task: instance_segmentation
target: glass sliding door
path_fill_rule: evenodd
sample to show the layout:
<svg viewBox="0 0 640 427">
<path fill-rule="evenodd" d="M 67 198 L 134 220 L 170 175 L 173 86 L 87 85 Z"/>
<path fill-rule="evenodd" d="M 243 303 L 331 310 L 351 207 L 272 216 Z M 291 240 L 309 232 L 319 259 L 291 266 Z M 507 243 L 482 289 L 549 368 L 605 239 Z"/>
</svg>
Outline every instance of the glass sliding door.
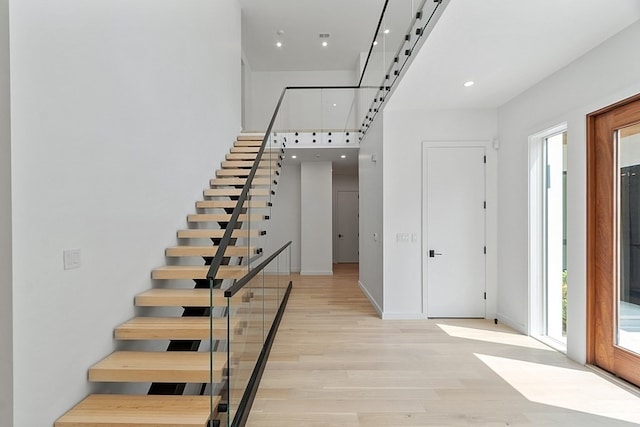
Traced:
<svg viewBox="0 0 640 427">
<path fill-rule="evenodd" d="M 635 124 L 614 131 L 618 149 L 618 261 L 617 310 L 617 344 L 621 347 L 634 352 L 640 354 L 640 124 Z"/>
<path fill-rule="evenodd" d="M 588 361 L 635 384 L 640 386 L 640 181 L 640 94 L 588 115 L 587 174 L 587 272 L 588 294 Z"/>
</svg>

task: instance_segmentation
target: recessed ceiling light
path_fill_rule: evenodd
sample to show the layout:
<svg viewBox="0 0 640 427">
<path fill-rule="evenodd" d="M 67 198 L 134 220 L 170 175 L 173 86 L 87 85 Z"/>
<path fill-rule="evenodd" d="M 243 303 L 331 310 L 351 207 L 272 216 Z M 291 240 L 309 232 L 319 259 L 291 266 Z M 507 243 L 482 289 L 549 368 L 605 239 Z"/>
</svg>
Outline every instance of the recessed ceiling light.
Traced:
<svg viewBox="0 0 640 427">
<path fill-rule="evenodd" d="M 346 155 L 341 155 L 341 158 L 344 159 L 346 158 Z"/>
<path fill-rule="evenodd" d="M 390 30 L 389 29 L 385 29 L 384 32 L 384 34 L 389 34 Z"/>
<path fill-rule="evenodd" d="M 282 47 L 282 43 L 281 42 L 277 42 L 276 45 L 278 47 Z"/>
<path fill-rule="evenodd" d="M 470 87 L 474 85 L 474 81 L 468 81 L 464 83 L 464 87 Z"/>
<path fill-rule="evenodd" d="M 296 159 L 298 157 L 296 155 L 292 155 L 291 157 L 292 159 Z"/>
<path fill-rule="evenodd" d="M 333 107 L 336 107 L 338 105 L 335 103 L 333 103 Z"/>
<path fill-rule="evenodd" d="M 329 42 L 323 41 L 322 44 L 323 47 L 327 47 L 328 43 Z"/>
</svg>

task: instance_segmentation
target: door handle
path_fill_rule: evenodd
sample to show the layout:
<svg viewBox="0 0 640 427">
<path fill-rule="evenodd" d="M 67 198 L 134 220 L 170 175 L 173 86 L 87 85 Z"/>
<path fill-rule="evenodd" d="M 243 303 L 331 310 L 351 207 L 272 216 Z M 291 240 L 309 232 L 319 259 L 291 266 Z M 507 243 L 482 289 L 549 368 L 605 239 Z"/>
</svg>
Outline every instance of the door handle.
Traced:
<svg viewBox="0 0 640 427">
<path fill-rule="evenodd" d="M 438 253 L 434 251 L 436 250 L 429 250 L 429 257 L 433 258 L 437 255 L 443 255 L 442 253 Z"/>
<path fill-rule="evenodd" d="M 338 237 L 341 238 L 344 236 L 341 234 L 339 234 Z"/>
</svg>

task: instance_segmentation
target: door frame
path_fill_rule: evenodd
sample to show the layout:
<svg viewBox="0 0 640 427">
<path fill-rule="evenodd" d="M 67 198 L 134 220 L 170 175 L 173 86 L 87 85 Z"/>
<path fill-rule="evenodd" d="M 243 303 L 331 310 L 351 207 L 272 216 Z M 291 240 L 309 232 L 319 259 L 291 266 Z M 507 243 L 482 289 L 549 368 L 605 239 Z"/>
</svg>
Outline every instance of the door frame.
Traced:
<svg viewBox="0 0 640 427">
<path fill-rule="evenodd" d="M 485 214 L 485 239 L 487 247 L 487 252 L 485 260 L 485 282 L 487 297 L 485 304 L 485 317 L 491 319 L 497 319 L 517 329 L 518 325 L 506 318 L 497 315 L 497 226 L 498 222 L 497 197 L 498 180 L 497 175 L 497 153 L 500 144 L 498 139 L 494 138 L 490 140 L 484 139 L 462 140 L 422 140 L 422 184 L 420 197 L 422 206 L 421 221 L 421 246 L 420 251 L 422 258 L 421 284 L 422 300 L 422 313 L 424 317 L 428 317 L 427 306 L 427 291 L 426 284 L 428 265 L 427 228 L 427 207 L 428 199 L 425 194 L 427 187 L 427 160 L 428 148 L 461 148 L 484 147 L 487 159 L 485 170 L 485 196 L 487 203 L 487 208 Z"/>
<path fill-rule="evenodd" d="M 604 132 L 625 125 L 624 109 L 631 104 L 640 101 L 640 93 L 587 115 L 587 346 L 587 363 L 594 364 L 608 371 L 613 372 L 633 383 L 640 384 L 640 375 L 635 368 L 640 358 L 634 354 L 614 344 L 614 325 L 599 326 L 607 316 L 611 319 L 616 311 L 617 264 L 616 221 L 617 204 L 616 173 L 616 146 L 600 136 Z M 618 367 L 623 370 L 630 369 L 632 374 L 621 372 Z"/>
</svg>

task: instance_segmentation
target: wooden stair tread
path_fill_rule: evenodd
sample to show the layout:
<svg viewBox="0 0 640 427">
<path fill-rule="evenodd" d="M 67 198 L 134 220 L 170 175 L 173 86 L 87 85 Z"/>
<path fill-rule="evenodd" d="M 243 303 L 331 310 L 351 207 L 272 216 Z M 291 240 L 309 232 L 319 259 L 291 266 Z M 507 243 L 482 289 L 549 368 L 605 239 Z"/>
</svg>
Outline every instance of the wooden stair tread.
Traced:
<svg viewBox="0 0 640 427">
<path fill-rule="evenodd" d="M 202 266 L 167 266 L 154 269 L 151 274 L 152 279 L 206 279 L 206 276 L 211 266 L 204 265 Z M 245 276 L 248 272 L 247 266 L 229 266 L 221 265 L 217 273 L 216 278 L 223 279 L 239 279 Z"/>
<path fill-rule="evenodd" d="M 217 188 L 213 189 L 204 189 L 204 197 L 234 196 L 239 196 L 242 192 L 242 188 Z M 249 191 L 249 195 L 254 196 L 269 196 L 269 190 L 262 188 L 251 188 Z"/>
<path fill-rule="evenodd" d="M 248 169 L 252 168 L 255 162 L 254 161 L 232 160 L 230 161 L 222 161 L 221 165 L 223 169 L 244 168 Z M 267 159 L 261 159 L 258 165 L 258 169 L 265 168 L 276 168 L 279 162 L 275 159 L 271 160 Z"/>
<path fill-rule="evenodd" d="M 141 307 L 209 307 L 211 302 L 210 289 L 180 289 L 172 288 L 168 289 L 154 288 L 137 295 L 135 298 L 135 305 Z M 224 296 L 224 290 L 218 289 L 213 289 L 213 306 L 227 306 L 227 300 Z M 240 305 L 250 300 L 249 295 L 243 294 L 242 298 L 233 297 L 231 300 L 232 305 Z"/>
<path fill-rule="evenodd" d="M 234 143 L 234 147 L 259 147 L 262 145 L 263 139 L 252 139 L 254 140 L 248 139 L 244 139 L 240 140 L 236 140 Z"/>
<path fill-rule="evenodd" d="M 258 153 L 261 148 L 258 146 L 253 147 L 239 146 L 235 146 L 230 149 L 229 153 Z M 276 154 L 274 153 L 283 154 L 283 149 L 279 147 L 266 147 L 262 154 Z"/>
<path fill-rule="evenodd" d="M 221 208 L 232 209 L 236 207 L 237 202 L 232 200 L 206 200 L 202 201 L 196 201 L 196 209 L 212 209 Z M 261 200 L 253 200 L 249 201 L 246 201 L 243 206 L 245 208 L 265 208 L 269 207 L 267 201 Z"/>
<path fill-rule="evenodd" d="M 177 246 L 173 247 L 170 247 L 165 250 L 165 256 L 170 257 L 214 257 L 218 249 L 218 246 Z M 258 250 L 254 247 L 240 246 L 227 246 L 225 252 L 225 256 L 230 256 L 239 257 L 258 254 Z"/>
<path fill-rule="evenodd" d="M 251 133 L 247 134 L 241 134 L 237 136 L 236 140 L 257 140 L 262 141 L 264 138 L 264 133 L 260 134 L 261 133 Z"/>
<path fill-rule="evenodd" d="M 257 156 L 257 152 L 253 153 L 230 153 L 225 156 L 225 160 L 254 160 Z M 262 159 L 280 159 L 280 154 L 276 153 L 272 151 L 273 152 L 263 152 Z"/>
<path fill-rule="evenodd" d="M 211 289 L 164 289 L 156 288 L 145 291 L 135 296 L 135 305 L 141 307 L 169 307 L 173 306 L 178 307 L 209 307 L 211 303 Z M 220 289 L 213 289 L 213 302 L 214 306 L 219 306 L 227 303 L 224 297 L 224 291 Z"/>
<path fill-rule="evenodd" d="M 213 396 L 213 402 L 209 396 L 167 395 L 127 395 L 105 394 L 91 394 L 55 422 L 55 427 L 158 427 L 206 427 L 211 416 L 216 414 L 220 396 Z"/>
<path fill-rule="evenodd" d="M 229 318 L 223 317 L 219 318 L 201 317 L 136 317 L 116 327 L 114 335 L 116 339 L 124 340 L 210 340 L 211 328 L 212 325 L 214 337 L 221 339 L 226 339 L 228 324 L 232 331 L 239 332 L 241 329 L 241 323 L 239 318 Z"/>
<path fill-rule="evenodd" d="M 223 169 L 216 172 L 216 177 L 248 177 L 252 169 Z M 255 177 L 270 177 L 276 175 L 276 168 L 271 169 L 265 168 L 260 168 L 256 170 Z M 254 179 L 254 185 L 255 183 L 255 178 Z"/>
<path fill-rule="evenodd" d="M 222 238 L 224 234 L 225 230 L 223 229 L 187 229 L 183 230 L 179 230 L 177 234 L 177 238 Z M 253 237 L 257 237 L 264 233 L 259 230 L 253 229 L 250 230 L 246 229 L 234 229 L 232 232 L 232 237 L 239 238 Z"/>
<path fill-rule="evenodd" d="M 258 153 L 260 148 L 261 147 L 239 147 L 235 146 L 230 149 L 230 153 Z"/>
<path fill-rule="evenodd" d="M 229 222 L 231 218 L 231 214 L 191 214 L 187 216 L 187 222 Z M 252 221 L 250 222 L 266 221 L 266 215 L 252 214 L 240 214 L 238 217 L 238 221 L 243 222 Z"/>
<path fill-rule="evenodd" d="M 209 180 L 209 184 L 213 186 L 218 186 L 243 185 L 247 183 L 247 178 L 229 177 L 231 178 L 215 178 L 210 181 Z M 273 181 L 268 178 L 259 178 L 255 177 L 252 182 L 251 180 L 251 185 L 270 185 Z"/>
<path fill-rule="evenodd" d="M 93 382 L 159 382 L 196 383 L 209 383 L 213 374 L 213 382 L 220 382 L 223 377 L 223 373 L 227 360 L 227 353 L 191 352 L 174 351 L 160 352 L 130 351 L 116 351 L 89 369 L 89 380 Z M 213 372 L 210 372 L 210 357 L 213 357 Z"/>
</svg>

